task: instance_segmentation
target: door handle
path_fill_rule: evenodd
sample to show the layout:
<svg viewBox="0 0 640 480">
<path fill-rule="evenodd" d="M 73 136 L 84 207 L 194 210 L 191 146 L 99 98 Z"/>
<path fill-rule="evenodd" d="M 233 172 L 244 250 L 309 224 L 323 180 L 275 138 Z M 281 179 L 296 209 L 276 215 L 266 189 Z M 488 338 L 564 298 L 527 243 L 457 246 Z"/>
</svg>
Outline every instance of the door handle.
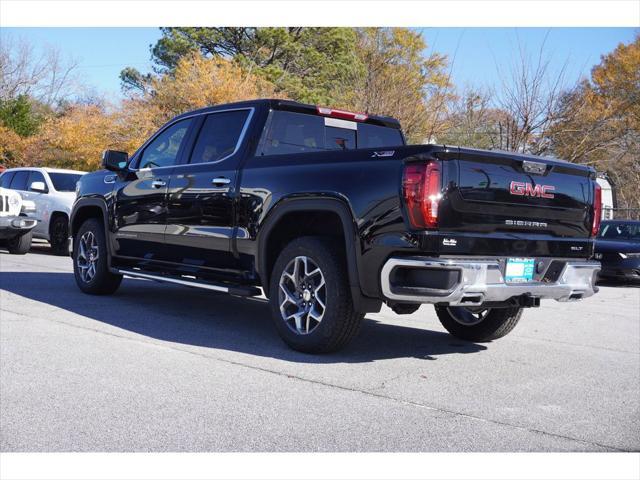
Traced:
<svg viewBox="0 0 640 480">
<path fill-rule="evenodd" d="M 154 188 L 160 188 L 166 186 L 166 182 L 162 180 L 154 180 L 153 182 L 152 180 L 151 186 Z"/>
<path fill-rule="evenodd" d="M 212 184 L 217 185 L 225 185 L 230 184 L 231 180 L 225 177 L 217 177 L 212 180 Z"/>
</svg>

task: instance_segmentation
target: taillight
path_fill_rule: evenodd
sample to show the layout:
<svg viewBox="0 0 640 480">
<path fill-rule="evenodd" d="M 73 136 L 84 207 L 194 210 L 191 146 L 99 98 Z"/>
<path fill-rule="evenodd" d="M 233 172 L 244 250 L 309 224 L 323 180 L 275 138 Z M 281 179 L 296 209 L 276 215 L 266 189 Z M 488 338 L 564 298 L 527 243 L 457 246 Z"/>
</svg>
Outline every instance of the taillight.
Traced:
<svg viewBox="0 0 640 480">
<path fill-rule="evenodd" d="M 438 208 L 439 202 L 442 197 L 441 190 L 441 178 L 440 165 L 434 161 L 426 164 L 410 164 L 405 166 L 403 178 L 403 195 L 410 223 L 415 228 L 437 228 Z"/>
<path fill-rule="evenodd" d="M 593 212 L 594 216 L 592 226 L 592 230 L 591 232 L 592 236 L 596 236 L 599 230 L 602 214 L 602 195 L 601 186 L 597 183 L 595 183 L 594 193 L 594 197 Z"/>
<path fill-rule="evenodd" d="M 317 109 L 318 114 L 331 117 L 349 120 L 356 121 L 365 121 L 368 119 L 368 115 L 363 113 L 351 112 L 337 109 L 333 109 L 325 107 L 318 106 Z"/>
</svg>

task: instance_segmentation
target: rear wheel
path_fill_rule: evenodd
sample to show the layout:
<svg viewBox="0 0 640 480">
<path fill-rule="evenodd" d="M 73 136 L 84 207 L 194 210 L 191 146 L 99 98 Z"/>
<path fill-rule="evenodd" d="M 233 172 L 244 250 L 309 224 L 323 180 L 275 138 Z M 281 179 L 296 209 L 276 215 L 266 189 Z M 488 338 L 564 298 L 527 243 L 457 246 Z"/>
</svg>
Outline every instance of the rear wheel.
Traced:
<svg viewBox="0 0 640 480">
<path fill-rule="evenodd" d="M 23 255 L 29 252 L 31 247 L 32 239 L 32 231 L 29 231 L 28 233 L 15 237 L 6 241 L 6 245 L 9 253 L 14 254 Z"/>
<path fill-rule="evenodd" d="M 52 221 L 50 227 L 50 241 L 52 252 L 56 255 L 69 255 L 68 221 L 66 216 L 58 214 Z"/>
<path fill-rule="evenodd" d="M 335 351 L 343 347 L 357 334 L 363 315 L 354 310 L 347 278 L 346 263 L 343 252 L 338 243 L 322 237 L 303 237 L 290 242 L 280 254 L 274 266 L 270 282 L 270 303 L 273 321 L 278 332 L 287 345 L 296 350 L 308 353 L 322 353 Z"/>
<path fill-rule="evenodd" d="M 113 274 L 109 271 L 104 227 L 98 219 L 90 218 L 82 224 L 75 238 L 73 253 L 74 276 L 78 287 L 85 293 L 98 295 L 111 294 L 115 292 L 121 283 L 122 275 Z"/>
<path fill-rule="evenodd" d="M 457 337 L 466 340 L 477 342 L 484 342 L 494 340 L 506 336 L 516 325 L 522 316 L 522 309 L 517 307 L 503 308 L 461 307 L 435 307 L 439 320 L 448 332 Z"/>
</svg>

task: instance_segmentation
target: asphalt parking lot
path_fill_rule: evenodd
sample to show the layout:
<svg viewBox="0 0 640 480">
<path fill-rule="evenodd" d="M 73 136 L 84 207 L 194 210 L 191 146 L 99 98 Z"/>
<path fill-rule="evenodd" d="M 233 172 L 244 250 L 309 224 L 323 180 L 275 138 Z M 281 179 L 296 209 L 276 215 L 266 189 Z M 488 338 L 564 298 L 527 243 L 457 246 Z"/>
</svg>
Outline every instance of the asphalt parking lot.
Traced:
<svg viewBox="0 0 640 480">
<path fill-rule="evenodd" d="M 0 253 L 0 451 L 619 451 L 640 451 L 640 289 L 604 287 L 597 296 L 571 305 L 552 302 L 528 311 L 511 335 L 486 345 L 459 341 L 444 332 L 431 307 L 424 306 L 411 316 L 399 316 L 387 309 L 367 316 L 359 337 L 343 352 L 326 356 L 305 355 L 288 350 L 273 331 L 265 302 L 126 278 L 116 296 L 88 297 L 75 288 L 70 258 L 50 256 L 46 246 L 37 246 L 26 257 Z"/>
</svg>

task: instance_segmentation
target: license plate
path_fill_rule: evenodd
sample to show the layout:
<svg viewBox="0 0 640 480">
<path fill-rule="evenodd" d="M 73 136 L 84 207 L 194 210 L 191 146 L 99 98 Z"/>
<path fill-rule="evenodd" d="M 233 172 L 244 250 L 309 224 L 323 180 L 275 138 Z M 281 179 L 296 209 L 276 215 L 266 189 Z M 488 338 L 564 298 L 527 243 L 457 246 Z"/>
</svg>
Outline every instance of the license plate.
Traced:
<svg viewBox="0 0 640 480">
<path fill-rule="evenodd" d="M 533 280 L 535 259 L 531 258 L 509 258 L 506 263 L 505 276 L 505 281 L 510 283 L 529 282 Z"/>
</svg>

